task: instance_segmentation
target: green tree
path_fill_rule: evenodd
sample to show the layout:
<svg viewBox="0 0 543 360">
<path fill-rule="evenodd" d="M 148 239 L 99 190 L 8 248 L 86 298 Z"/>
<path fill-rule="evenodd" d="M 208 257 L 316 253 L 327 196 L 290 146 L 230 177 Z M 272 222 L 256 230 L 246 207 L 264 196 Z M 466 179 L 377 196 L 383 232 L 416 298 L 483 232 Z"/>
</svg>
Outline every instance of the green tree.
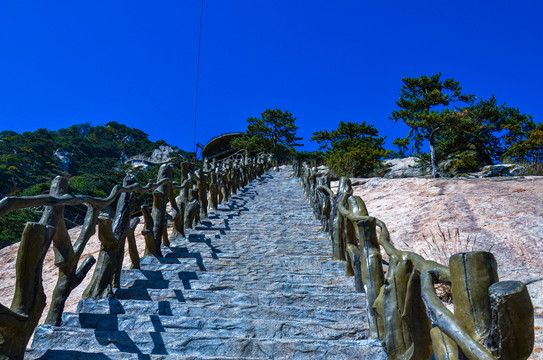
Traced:
<svg viewBox="0 0 543 360">
<path fill-rule="evenodd" d="M 528 133 L 526 138 L 511 145 L 504 154 L 504 156 L 508 157 L 515 161 L 522 162 L 543 163 L 543 123 L 539 123 L 533 130 Z"/>
<path fill-rule="evenodd" d="M 402 120 L 411 128 L 406 140 L 413 143 L 413 148 L 419 152 L 423 142 L 427 140 L 430 150 L 432 173 L 433 177 L 441 176 L 439 170 L 435 144 L 437 135 L 445 129 L 463 132 L 472 125 L 464 114 L 456 104 L 471 104 L 475 98 L 474 95 L 462 94 L 462 87 L 453 78 L 442 80 L 440 73 L 428 77 L 424 75 L 419 78 L 402 78 L 403 84 L 400 91 L 400 98 L 396 103 L 400 110 L 393 111 L 390 118 L 395 121 Z M 402 144 L 402 139 L 396 139 L 395 144 Z"/>
<path fill-rule="evenodd" d="M 303 139 L 295 135 L 298 128 L 295 124 L 296 119 L 288 110 L 283 112 L 281 109 L 268 109 L 261 114 L 261 118 L 251 117 L 247 119 L 248 124 L 246 132 L 246 135 L 233 140 L 231 146 L 235 149 L 246 149 L 251 152 L 267 151 L 273 154 L 276 159 L 283 160 L 291 156 L 295 152 L 295 147 L 303 146 L 297 142 Z"/>
<path fill-rule="evenodd" d="M 503 159 L 509 148 L 525 141 L 535 128 L 535 123 L 531 116 L 520 112 L 518 108 L 509 107 L 504 104 L 499 105 L 494 95 L 487 100 L 482 99 L 477 103 L 464 109 L 465 118 L 470 124 L 468 131 L 459 132 L 446 128 L 439 136 L 438 154 L 451 154 L 457 156 L 465 156 L 470 152 L 477 167 L 492 164 Z"/>
<path fill-rule="evenodd" d="M 339 176 L 349 176 L 364 177 L 371 176 L 374 171 L 382 164 L 382 159 L 388 155 L 388 151 L 383 148 L 385 137 L 379 137 L 378 130 L 370 124 L 350 122 L 345 122 L 341 121 L 337 129 L 330 132 L 325 130 L 314 132 L 311 141 L 317 141 L 321 150 L 326 150 L 325 159 L 328 166 Z"/>
</svg>

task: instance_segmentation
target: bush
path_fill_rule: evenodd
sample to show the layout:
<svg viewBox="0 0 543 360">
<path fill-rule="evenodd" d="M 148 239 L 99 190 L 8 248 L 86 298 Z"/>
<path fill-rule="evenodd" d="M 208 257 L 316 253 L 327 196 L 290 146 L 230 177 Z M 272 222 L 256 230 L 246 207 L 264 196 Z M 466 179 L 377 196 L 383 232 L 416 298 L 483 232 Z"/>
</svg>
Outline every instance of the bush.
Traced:
<svg viewBox="0 0 543 360">
<path fill-rule="evenodd" d="M 27 222 L 35 222 L 40 219 L 40 215 L 33 211 L 29 209 L 22 209 L 11 212 L 5 216 L 0 218 L 0 248 L 20 241 L 21 235 L 25 227 Z"/>
</svg>

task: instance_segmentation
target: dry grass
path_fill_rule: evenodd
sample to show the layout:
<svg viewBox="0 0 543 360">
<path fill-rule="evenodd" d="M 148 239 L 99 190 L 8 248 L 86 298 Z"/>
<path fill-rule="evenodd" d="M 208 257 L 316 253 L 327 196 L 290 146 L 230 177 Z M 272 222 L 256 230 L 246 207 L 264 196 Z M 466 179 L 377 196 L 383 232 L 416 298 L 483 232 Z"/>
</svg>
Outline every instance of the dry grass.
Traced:
<svg viewBox="0 0 543 360">
<path fill-rule="evenodd" d="M 449 260 L 452 255 L 464 252 L 469 252 L 479 250 L 476 236 L 461 236 L 460 232 L 458 228 L 452 231 L 449 229 L 444 230 L 438 223 L 436 233 L 432 232 L 428 235 L 422 234 L 423 246 L 419 248 L 420 253 L 425 259 L 434 261 L 449 267 Z M 441 283 L 435 285 L 437 295 L 444 303 L 451 304 L 453 299 L 450 285 Z M 403 243 L 412 251 L 416 251 L 413 246 L 404 241 Z M 489 252 L 493 249 L 491 245 L 489 248 L 483 250 Z"/>
<path fill-rule="evenodd" d="M 469 252 L 477 250 L 477 236 L 472 237 L 469 235 L 462 237 L 458 228 L 456 228 L 452 233 L 450 229 L 444 231 L 438 223 L 438 230 L 436 235 L 432 231 L 429 237 L 423 234 L 422 237 L 427 247 L 423 248 L 421 251 L 425 258 L 449 266 L 449 260 L 452 255 L 464 252 Z M 484 250 L 489 252 L 493 249 L 491 245 L 489 248 Z"/>
</svg>

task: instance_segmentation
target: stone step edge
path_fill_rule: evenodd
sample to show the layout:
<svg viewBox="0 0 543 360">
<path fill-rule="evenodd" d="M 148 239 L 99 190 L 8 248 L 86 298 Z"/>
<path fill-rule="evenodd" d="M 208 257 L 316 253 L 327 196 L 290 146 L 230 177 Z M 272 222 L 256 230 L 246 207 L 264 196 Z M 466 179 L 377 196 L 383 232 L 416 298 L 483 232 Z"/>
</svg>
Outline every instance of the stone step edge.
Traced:
<svg viewBox="0 0 543 360">
<path fill-rule="evenodd" d="M 190 306 L 207 307 L 207 308 L 215 306 L 225 308 L 225 303 L 207 302 L 186 302 L 171 302 L 170 305 L 176 305 L 173 307 L 185 307 Z M 306 310 L 309 308 L 305 307 L 288 305 L 274 306 L 266 305 L 262 305 L 242 304 L 235 303 L 227 305 L 236 305 L 230 308 L 237 308 L 237 305 L 249 307 L 262 308 L 275 308 L 301 310 Z M 345 308 L 336 308 L 312 306 L 310 309 L 319 310 L 331 310 L 349 312 L 366 312 L 367 314 L 367 309 L 363 308 L 358 309 L 358 308 L 353 309 Z M 120 299 L 119 298 L 119 302 L 124 301 L 122 302 L 136 303 L 133 305 L 137 305 L 140 302 L 147 304 L 151 303 L 155 303 L 158 305 L 159 302 L 144 300 Z M 76 313 L 87 313 L 80 311 L 80 309 L 86 300 L 80 300 L 77 308 Z M 105 314 L 103 313 L 93 313 L 88 313 L 89 314 Z M 110 315 L 122 315 L 114 313 Z"/>
<path fill-rule="evenodd" d="M 255 322 L 261 324 L 274 324 L 279 323 L 283 324 L 306 325 L 327 327 L 340 329 L 353 327 L 353 323 L 335 322 L 323 322 L 315 320 L 284 320 L 246 318 L 241 317 L 237 318 L 209 317 L 191 317 L 171 315 L 139 314 L 132 315 L 130 314 L 98 314 L 101 315 L 107 315 L 119 317 L 134 318 L 134 319 L 155 317 L 162 318 L 174 318 L 177 320 L 181 321 L 185 319 L 190 319 L 196 321 L 223 321 L 227 322 L 244 321 L 250 323 Z M 66 318 L 72 318 L 79 317 L 80 314 L 92 316 L 93 315 L 98 315 L 94 313 L 63 313 L 62 319 L 62 323 L 58 328 L 69 329 L 81 329 L 96 330 L 95 328 L 75 326 L 67 326 L 67 322 Z M 368 322 L 360 322 L 360 330 L 368 329 Z M 155 332 L 177 332 L 174 330 L 168 331 L 152 331 Z M 116 331 L 114 330 L 102 329 L 101 331 Z M 173 327 L 166 327 L 170 329 L 177 329 Z M 188 330 L 186 329 L 179 329 L 179 331 Z M 211 331 L 214 329 L 209 329 L 206 331 Z"/>
<path fill-rule="evenodd" d="M 60 360 L 86 359 L 90 360 L 95 359 L 104 359 L 104 352 L 103 352 L 68 350 L 59 350 L 27 348 L 24 357 L 25 360 L 39 360 L 43 359 Z M 213 356 L 195 355 L 181 356 L 178 354 L 165 355 L 163 354 L 146 354 L 144 359 L 153 360 L 177 360 L 181 359 L 186 360 L 269 360 L 269 358 L 255 357 L 243 357 L 237 356 L 233 357 L 227 356 Z M 121 360 L 139 360 L 142 358 L 141 354 L 124 352 L 108 352 L 107 357 L 112 360 L 118 359 Z"/>
<path fill-rule="evenodd" d="M 193 339 L 206 341 L 227 340 L 260 340 L 281 343 L 297 343 L 309 342 L 332 343 L 339 344 L 337 343 L 353 344 L 351 345 L 359 344 L 363 345 L 370 344 L 381 345 L 381 341 L 373 339 L 353 340 L 344 340 L 340 339 L 336 340 L 319 339 L 311 338 L 299 338 L 295 339 L 287 338 L 249 338 L 241 336 L 192 336 Z M 144 334 L 158 333 L 174 337 L 175 333 L 151 331 L 122 331 L 98 330 L 83 328 L 77 328 L 59 327 L 51 325 L 41 325 L 36 329 L 36 333 L 39 331 L 60 332 L 69 333 L 99 333 L 103 334 L 114 333 L 124 333 L 128 335 L 136 335 L 133 337 L 137 339 L 137 335 Z M 38 341 L 42 341 L 35 334 L 33 346 Z"/>
</svg>

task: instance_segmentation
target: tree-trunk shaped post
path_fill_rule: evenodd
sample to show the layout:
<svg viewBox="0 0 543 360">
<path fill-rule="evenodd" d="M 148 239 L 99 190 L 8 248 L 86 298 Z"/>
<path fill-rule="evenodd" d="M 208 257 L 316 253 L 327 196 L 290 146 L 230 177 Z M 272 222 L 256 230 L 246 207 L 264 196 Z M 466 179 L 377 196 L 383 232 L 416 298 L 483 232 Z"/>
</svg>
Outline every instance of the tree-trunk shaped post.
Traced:
<svg viewBox="0 0 543 360">
<path fill-rule="evenodd" d="M 389 268 L 387 272 L 387 279 L 381 289 L 379 296 L 373 306 L 383 324 L 379 335 L 389 359 L 416 360 L 428 360 L 432 354 L 432 345 L 430 335 L 431 323 L 426 314 L 426 310 L 421 297 L 421 289 L 420 276 L 415 270 L 413 264 L 407 255 L 401 253 L 397 256 L 393 255 L 390 259 Z"/>
<path fill-rule="evenodd" d="M 144 227 L 142 231 L 142 235 L 144 236 L 145 244 L 146 244 L 143 257 L 149 256 L 162 257 L 162 255 L 160 245 L 162 240 L 158 238 L 156 242 L 153 233 L 154 222 L 148 206 L 143 205 L 141 208 L 144 220 Z"/>
<path fill-rule="evenodd" d="M 135 230 L 140 221 L 139 217 L 131 220 L 127 235 L 127 239 L 129 254 L 132 263 L 131 268 L 134 269 L 140 269 L 140 258 L 135 237 Z"/>
<path fill-rule="evenodd" d="M 473 339 L 481 343 L 485 341 L 489 334 L 491 326 L 491 319 L 490 300 L 488 290 L 491 285 L 498 281 L 497 265 L 494 257 L 491 253 L 479 251 L 454 254 L 449 261 L 449 265 L 452 278 L 452 294 L 454 301 L 454 311 L 455 315 L 463 325 Z"/>
<path fill-rule="evenodd" d="M 180 193 L 176 199 L 179 208 L 186 208 L 186 205 L 188 202 L 190 186 L 191 185 L 183 186 L 186 182 L 191 182 L 192 178 L 189 171 L 189 166 L 188 162 L 182 162 L 181 165 L 181 172 L 182 176 L 181 181 L 182 181 L 182 185 Z M 180 205 L 183 204 L 183 206 Z"/>
<path fill-rule="evenodd" d="M 237 175 L 236 166 L 235 162 L 229 161 L 229 165 L 230 171 L 229 170 L 230 179 L 229 179 L 231 195 L 236 195 L 237 193 L 238 186 L 237 185 Z"/>
<path fill-rule="evenodd" d="M 337 194 L 332 205 L 330 221 L 330 225 L 333 253 L 333 260 L 346 260 L 345 255 L 345 244 L 343 240 L 343 228 L 344 224 L 343 217 L 339 211 L 339 204 L 343 205 L 348 197 L 352 194 L 352 189 L 350 179 L 342 177 L 340 180 Z"/>
<path fill-rule="evenodd" d="M 534 311 L 532 303 L 526 287 L 522 282 L 516 281 L 504 281 L 495 283 L 489 287 L 489 293 L 491 312 L 491 326 L 490 333 L 485 344 L 499 360 L 524 360 L 529 358 L 532 352 L 534 344 Z"/>
<path fill-rule="evenodd" d="M 220 204 L 224 201 L 224 196 L 225 192 L 226 192 L 224 183 L 223 181 L 221 171 L 222 171 L 218 166 L 217 170 L 216 175 L 217 173 L 217 194 L 218 204 Z"/>
<path fill-rule="evenodd" d="M 153 235 L 156 241 L 163 241 L 164 246 L 169 246 L 169 238 L 163 236 L 167 224 L 166 209 L 171 184 L 165 183 L 156 188 L 153 192 L 153 204 L 152 208 L 153 228 Z M 157 183 L 164 179 L 172 179 L 173 175 L 173 168 L 171 164 L 162 164 L 159 170 L 157 178 Z"/>
<path fill-rule="evenodd" d="M 189 228 L 191 229 L 198 224 L 200 220 L 199 217 L 199 211 L 200 205 L 198 201 L 198 190 L 195 186 L 189 193 L 189 202 L 186 209 L 185 214 L 184 224 L 185 228 Z"/>
<path fill-rule="evenodd" d="M 211 175 L 211 182 L 209 186 L 209 202 L 210 206 L 209 207 L 210 211 L 215 212 L 217 211 L 218 205 L 218 192 L 217 175 L 215 171 L 212 171 L 210 175 Z"/>
<path fill-rule="evenodd" d="M 118 201 L 114 219 L 105 214 L 100 214 L 98 222 L 98 235 L 101 245 L 97 263 L 92 279 L 82 295 L 83 298 L 109 298 L 114 296 L 113 288 L 120 288 L 120 276 L 124 254 L 124 250 L 126 238 L 131 223 L 130 217 L 134 210 L 135 193 L 122 193 Z M 128 175 L 124 180 L 123 187 L 134 183 L 135 179 Z"/>
<path fill-rule="evenodd" d="M 229 181 L 230 177 L 229 173 L 229 169 L 223 164 L 223 165 L 220 177 L 222 186 L 221 187 L 222 194 L 222 198 L 224 202 L 228 201 L 230 198 L 230 186 Z"/>
<path fill-rule="evenodd" d="M 384 283 L 384 276 L 382 266 L 382 259 L 376 233 L 376 225 L 375 218 L 369 217 L 368 219 L 360 220 L 357 224 L 359 228 L 360 243 L 360 247 L 362 255 L 362 276 L 366 294 L 367 307 L 370 314 L 369 319 L 370 331 L 370 335 L 376 339 L 379 335 L 378 330 L 381 326 L 376 322 L 380 320 L 373 312 L 373 304 L 377 298 Z"/>
<path fill-rule="evenodd" d="M 176 188 L 172 182 L 168 183 L 167 194 L 167 198 L 170 204 L 171 208 L 171 214 L 173 227 L 172 231 L 171 238 L 174 239 L 185 237 L 184 228 L 184 207 L 180 207 L 175 196 L 174 189 Z M 165 228 L 163 235 L 167 237 L 167 222 L 165 222 Z"/>
<path fill-rule="evenodd" d="M 362 278 L 361 257 L 361 253 L 360 249 L 356 246 L 352 244 L 347 244 L 347 257 L 351 259 L 352 266 L 354 278 L 355 291 L 359 293 L 364 293 L 364 287 Z"/>
<path fill-rule="evenodd" d="M 191 185 L 193 179 L 190 173 L 187 173 L 186 179 L 184 176 L 181 185 L 174 187 L 180 190 L 180 194 L 172 200 L 173 192 L 170 192 L 170 201 L 172 208 L 173 227 L 172 238 L 185 237 L 184 225 L 184 221 L 186 209 L 189 199 L 189 193 Z"/>
<path fill-rule="evenodd" d="M 198 190 L 198 199 L 200 204 L 200 208 L 199 212 L 200 218 L 208 218 L 207 211 L 208 206 L 207 197 L 207 173 L 202 169 L 198 169 L 200 170 L 195 171 L 193 175 L 196 181 L 197 186 Z"/>
<path fill-rule="evenodd" d="M 42 284 L 42 276 L 43 262 L 47 251 L 52 241 L 55 231 L 55 227 L 37 223 L 27 223 L 22 235 L 17 255 L 16 268 L 16 279 L 14 295 L 10 309 L 0 304 L 0 359 L 22 360 L 28 342 L 38 323 L 46 304 L 46 298 Z"/>
<path fill-rule="evenodd" d="M 346 204 L 346 208 L 349 213 L 356 217 L 367 216 L 368 214 L 365 204 L 362 199 L 358 196 L 351 196 L 347 198 Z M 347 248 L 349 243 L 358 247 L 359 246 L 358 233 L 358 227 L 349 219 L 345 218 L 345 224 L 344 222 L 346 237 L 346 243 L 345 247 Z M 354 276 L 354 268 L 350 257 L 346 255 L 346 276 Z"/>
<path fill-rule="evenodd" d="M 87 212 L 82 231 L 73 246 L 65 224 L 64 217 L 64 206 L 60 205 L 56 206 L 47 206 L 39 222 L 45 225 L 54 226 L 56 230 L 53 240 L 53 247 L 55 255 L 55 264 L 58 268 L 58 275 L 57 282 L 53 291 L 51 299 L 51 303 L 45 323 L 51 325 L 60 326 L 62 314 L 65 306 L 66 301 L 72 291 L 80 284 L 96 261 L 91 255 L 87 257 L 78 269 L 77 266 L 82 254 L 83 250 L 91 236 L 95 233 L 95 228 L 97 220 L 97 210 L 91 206 L 87 206 Z M 68 182 L 66 178 L 58 176 L 51 183 L 50 195 L 57 197 L 67 194 L 68 188 Z"/>
</svg>

